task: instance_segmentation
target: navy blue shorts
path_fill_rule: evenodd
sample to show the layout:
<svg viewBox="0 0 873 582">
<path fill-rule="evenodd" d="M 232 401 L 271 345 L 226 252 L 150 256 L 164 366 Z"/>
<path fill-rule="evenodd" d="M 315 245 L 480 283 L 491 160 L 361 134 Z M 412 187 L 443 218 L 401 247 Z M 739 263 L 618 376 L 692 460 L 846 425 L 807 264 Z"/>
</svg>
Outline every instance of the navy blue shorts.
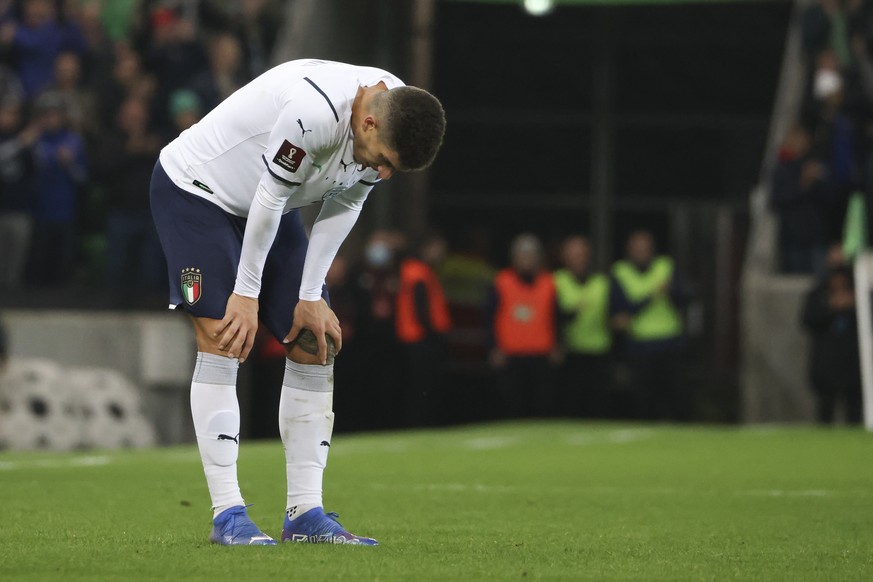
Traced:
<svg viewBox="0 0 873 582">
<path fill-rule="evenodd" d="M 151 210 L 168 265 L 170 306 L 183 308 L 193 316 L 220 319 L 224 316 L 227 301 L 234 288 L 247 219 L 230 214 L 208 200 L 184 191 L 175 185 L 158 162 L 153 171 L 150 187 Z M 259 319 L 280 342 L 292 328 L 294 309 L 297 303 L 308 239 L 298 211 L 294 210 L 282 216 L 276 238 L 268 254 L 263 273 L 259 304 Z M 326 289 L 322 295 L 328 299 Z"/>
</svg>

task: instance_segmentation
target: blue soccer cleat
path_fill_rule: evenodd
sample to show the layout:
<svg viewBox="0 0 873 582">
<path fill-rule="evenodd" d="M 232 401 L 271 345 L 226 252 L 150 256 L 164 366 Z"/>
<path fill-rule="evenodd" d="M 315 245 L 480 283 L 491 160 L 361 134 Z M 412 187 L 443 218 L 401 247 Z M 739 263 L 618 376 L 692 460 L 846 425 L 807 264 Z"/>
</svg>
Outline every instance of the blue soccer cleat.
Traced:
<svg viewBox="0 0 873 582">
<path fill-rule="evenodd" d="M 345 530 L 337 520 L 338 516 L 336 513 L 325 513 L 322 507 L 316 507 L 297 517 L 292 522 L 286 514 L 281 538 L 283 542 L 345 544 L 373 546 L 379 545 L 377 541 L 373 539 L 354 535 Z"/>
<path fill-rule="evenodd" d="M 276 545 L 276 541 L 261 531 L 250 519 L 245 506 L 235 506 L 220 513 L 213 521 L 214 526 L 210 535 L 210 540 L 213 544 L 226 545 Z"/>
</svg>

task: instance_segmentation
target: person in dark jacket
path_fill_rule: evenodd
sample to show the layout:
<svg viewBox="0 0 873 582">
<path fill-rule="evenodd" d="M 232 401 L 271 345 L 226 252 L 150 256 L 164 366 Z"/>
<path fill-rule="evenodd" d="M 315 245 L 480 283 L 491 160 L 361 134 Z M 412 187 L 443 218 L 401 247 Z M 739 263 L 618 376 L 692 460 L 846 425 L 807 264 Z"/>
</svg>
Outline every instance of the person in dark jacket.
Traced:
<svg viewBox="0 0 873 582">
<path fill-rule="evenodd" d="M 21 125 L 22 116 L 21 105 L 17 99 L 0 101 L 0 250 L 0 289 L 18 288 L 22 285 L 24 269 L 30 248 L 32 227 L 32 218 L 30 209 L 33 202 L 35 173 L 36 169 L 32 146 L 36 136 L 32 130 L 22 130 Z"/>
<path fill-rule="evenodd" d="M 368 425 L 356 428 L 396 428 L 402 426 L 402 404 L 401 368 L 397 365 L 371 365 L 374 361 L 399 362 L 402 356 L 396 333 L 396 305 L 399 282 L 397 251 L 402 246 L 398 236 L 390 231 L 376 230 L 370 236 L 365 244 L 363 265 L 350 277 L 354 304 L 354 324 L 355 334 L 353 355 L 347 367 L 356 367 L 355 376 L 356 383 L 361 389 L 357 395 L 349 396 L 349 400 L 359 397 L 365 398 L 359 404 L 370 408 L 373 412 L 367 419 Z"/>
<path fill-rule="evenodd" d="M 93 156 L 93 177 L 104 189 L 108 207 L 107 226 L 107 283 L 109 287 L 128 296 L 159 290 L 163 283 L 164 271 L 160 246 L 152 223 L 147 189 L 143 187 L 150 179 L 161 144 L 157 135 L 151 131 L 149 124 L 149 111 L 147 103 L 136 97 L 130 97 L 121 104 L 114 128 L 103 137 Z"/>
<path fill-rule="evenodd" d="M 788 273 L 811 273 L 820 267 L 826 236 L 825 216 L 827 212 L 828 186 L 826 178 L 827 171 L 824 164 L 810 156 L 810 136 L 802 126 L 795 126 L 788 133 L 779 154 L 779 161 L 774 173 L 770 205 L 779 218 L 779 245 L 782 271 Z"/>
<path fill-rule="evenodd" d="M 830 269 L 824 279 L 816 284 L 808 294 L 803 307 L 802 322 L 812 339 L 809 367 L 810 379 L 817 403 L 817 417 L 820 423 L 834 423 L 838 403 L 844 407 L 846 419 L 851 423 L 860 423 L 862 410 L 861 383 L 854 283 L 852 271 L 848 266 L 837 266 Z"/>
<path fill-rule="evenodd" d="M 84 141 L 80 134 L 70 128 L 63 96 L 53 92 L 47 92 L 40 96 L 35 105 L 36 113 L 36 126 L 41 133 L 34 146 L 37 163 L 37 174 L 34 219 L 34 241 L 31 259 L 32 278 L 37 285 L 46 285 L 66 282 L 71 275 L 77 247 L 76 231 L 79 203 L 79 190 L 87 178 L 87 171 Z"/>
</svg>

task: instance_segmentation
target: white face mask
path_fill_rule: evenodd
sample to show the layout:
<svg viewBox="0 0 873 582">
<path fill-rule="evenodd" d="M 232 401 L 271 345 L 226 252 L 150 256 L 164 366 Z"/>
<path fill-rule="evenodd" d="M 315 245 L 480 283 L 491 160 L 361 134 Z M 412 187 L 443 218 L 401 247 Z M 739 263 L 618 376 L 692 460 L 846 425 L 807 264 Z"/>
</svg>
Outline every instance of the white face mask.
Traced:
<svg viewBox="0 0 873 582">
<path fill-rule="evenodd" d="M 818 69 L 815 74 L 813 89 L 813 93 L 816 99 L 820 100 L 825 99 L 842 89 L 843 82 L 839 73 L 830 69 Z"/>
<path fill-rule="evenodd" d="M 370 266 L 377 267 L 383 267 L 388 265 L 392 259 L 392 252 L 390 248 L 386 243 L 379 241 L 368 244 L 365 253 L 365 260 Z"/>
</svg>

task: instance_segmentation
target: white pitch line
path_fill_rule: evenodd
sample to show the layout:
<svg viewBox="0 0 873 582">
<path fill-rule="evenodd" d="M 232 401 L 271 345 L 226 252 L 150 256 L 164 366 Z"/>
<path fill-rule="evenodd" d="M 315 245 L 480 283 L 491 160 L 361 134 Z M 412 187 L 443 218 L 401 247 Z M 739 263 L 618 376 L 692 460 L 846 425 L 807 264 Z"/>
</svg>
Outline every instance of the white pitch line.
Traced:
<svg viewBox="0 0 873 582">
<path fill-rule="evenodd" d="M 755 496 L 780 497 L 825 497 L 832 496 L 834 492 L 826 490 L 783 490 L 773 489 L 771 490 L 752 490 L 741 492 L 740 495 Z"/>
<path fill-rule="evenodd" d="M 495 436 L 491 437 L 481 437 L 469 439 L 464 442 L 464 447 L 473 450 L 492 450 L 504 448 L 515 444 L 519 441 L 519 437 L 509 436 Z"/>
<path fill-rule="evenodd" d="M 651 438 L 654 434 L 652 430 L 646 429 L 620 429 L 604 433 L 578 433 L 570 435 L 566 438 L 566 442 L 571 445 L 584 446 L 603 444 L 625 444 Z"/>
<path fill-rule="evenodd" d="M 470 492 L 488 494 L 526 494 L 531 491 L 555 494 L 634 495 L 678 496 L 685 497 L 690 495 L 701 496 L 719 496 L 732 495 L 744 497 L 799 498 L 826 498 L 848 493 L 826 490 L 744 490 L 732 492 L 703 489 L 655 488 L 600 486 L 568 486 L 554 485 L 550 486 L 488 485 L 476 483 L 423 483 L 403 485 L 380 483 L 371 483 L 371 488 L 378 490 L 397 490 L 439 493 L 453 493 Z"/>
<path fill-rule="evenodd" d="M 104 466 L 110 463 L 110 458 L 107 456 L 88 456 L 84 457 L 75 457 L 64 459 L 41 459 L 25 461 L 4 461 L 0 462 L 0 470 L 6 471 L 39 468 L 44 469 L 66 468 L 77 467 L 91 467 Z"/>
</svg>

